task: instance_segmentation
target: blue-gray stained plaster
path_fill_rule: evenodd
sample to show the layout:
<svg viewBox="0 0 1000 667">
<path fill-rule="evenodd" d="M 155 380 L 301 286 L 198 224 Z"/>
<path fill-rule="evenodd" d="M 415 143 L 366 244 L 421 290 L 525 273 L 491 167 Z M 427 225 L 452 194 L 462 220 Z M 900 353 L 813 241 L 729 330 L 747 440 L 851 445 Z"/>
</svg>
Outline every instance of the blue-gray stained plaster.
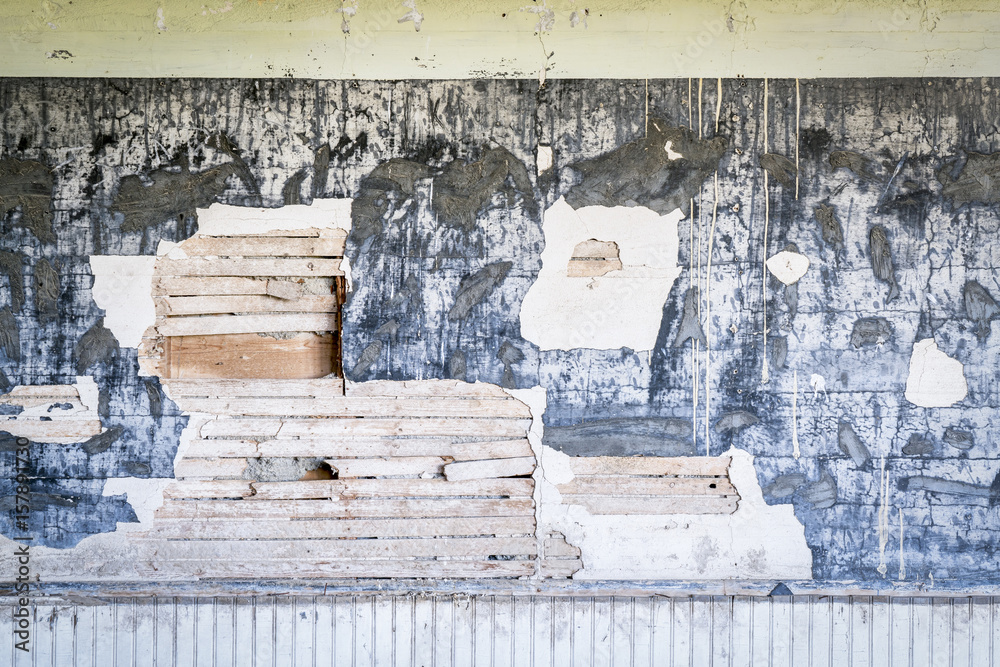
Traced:
<svg viewBox="0 0 1000 667">
<path fill-rule="evenodd" d="M 814 553 L 814 577 L 828 581 L 881 581 L 878 530 L 882 459 L 888 475 L 890 538 L 884 549 L 890 578 L 899 567 L 898 512 L 902 509 L 907 580 L 990 581 L 998 541 L 997 450 L 1000 408 L 1000 325 L 991 322 L 1000 294 L 1000 221 L 994 177 L 1000 145 L 996 80 L 864 80 L 772 81 L 747 80 L 727 80 L 693 95 L 690 81 L 535 81 L 391 82 L 22 79 L 0 82 L 3 158 L 37 162 L 50 170 L 52 242 L 31 233 L 47 220 L 16 205 L 4 214 L 2 250 L 23 253 L 24 306 L 15 312 L 22 358 L 0 360 L 11 385 L 73 382 L 76 344 L 103 316 L 91 299 L 88 254 L 152 254 L 159 240 L 181 241 L 196 230 L 195 208 L 211 202 L 272 207 L 324 197 L 356 197 L 355 228 L 347 244 L 355 286 L 344 312 L 344 367 L 352 380 L 456 377 L 548 390 L 548 443 L 575 454 L 720 454 L 732 444 L 750 452 L 768 503 L 791 503 Z M 577 188 L 602 161 L 627 188 L 598 193 L 610 203 L 664 206 L 684 188 L 693 217 L 679 223 L 681 274 L 667 300 L 654 350 L 541 350 L 520 337 L 519 306 L 540 268 L 543 211 L 562 195 L 572 203 L 597 203 Z M 44 542 L 63 547 L 133 516 L 124 499 L 100 497 L 104 478 L 148 471 L 149 477 L 169 477 L 183 418 L 165 397 L 155 418 L 155 393 L 138 377 L 134 350 L 120 350 L 87 370 L 105 393 L 102 423 L 123 433 L 103 452 L 39 446 L 37 487 L 49 500 L 35 528 Z M 704 376 L 695 439 L 682 427 L 692 420 L 691 336 L 679 336 L 691 279 L 691 238 L 700 239 L 703 264 L 714 211 L 710 320 L 701 325 L 713 348 L 707 383 L 712 397 L 706 446 Z M 953 407 L 926 409 L 909 404 L 903 394 L 912 343 L 929 336 L 964 365 L 970 396 Z M 636 179 L 636 165 L 653 121 L 677 140 L 715 142 L 719 154 L 700 153 L 697 170 Z M 792 291 L 762 273 L 763 260 L 790 245 L 811 259 L 810 271 Z M 32 269 L 44 258 L 59 272 L 61 290 L 56 320 L 38 321 Z M 538 145 L 551 146 L 555 167 L 539 177 L 533 167 Z M 796 428 L 802 456 L 792 456 L 792 372 L 798 379 Z M 135 208 L 138 186 L 161 187 L 150 211 Z M 763 287 L 767 296 L 768 351 L 763 350 Z M 770 365 L 770 383 L 760 382 L 764 360 Z M 0 308 L 15 306 L 6 288 Z"/>
</svg>

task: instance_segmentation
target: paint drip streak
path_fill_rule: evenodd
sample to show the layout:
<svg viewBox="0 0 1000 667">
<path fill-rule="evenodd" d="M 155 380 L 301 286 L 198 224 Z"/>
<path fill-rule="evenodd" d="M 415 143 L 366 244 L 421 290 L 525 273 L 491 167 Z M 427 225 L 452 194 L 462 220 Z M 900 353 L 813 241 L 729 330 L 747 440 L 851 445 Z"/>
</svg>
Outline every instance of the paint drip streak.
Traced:
<svg viewBox="0 0 1000 667">
<path fill-rule="evenodd" d="M 762 265 L 762 305 L 763 321 L 762 334 L 763 338 L 762 371 L 762 383 L 769 383 L 769 370 L 767 358 L 767 299 L 766 295 L 767 273 L 766 265 Z M 764 174 L 765 215 L 763 237 L 763 261 L 767 260 L 767 247 L 769 220 L 769 191 L 768 174 L 765 169 Z M 764 78 L 764 87 L 763 151 L 766 155 L 768 148 L 768 79 Z"/>
</svg>

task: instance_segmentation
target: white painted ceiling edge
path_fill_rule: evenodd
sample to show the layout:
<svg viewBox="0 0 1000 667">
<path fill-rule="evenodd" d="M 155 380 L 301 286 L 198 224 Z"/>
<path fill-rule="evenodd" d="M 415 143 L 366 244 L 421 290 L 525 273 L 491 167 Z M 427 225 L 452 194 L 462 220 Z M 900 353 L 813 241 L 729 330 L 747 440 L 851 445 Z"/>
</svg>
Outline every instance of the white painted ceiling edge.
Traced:
<svg viewBox="0 0 1000 667">
<path fill-rule="evenodd" d="M 763 77 L 790 78 L 851 77 L 1000 76 L 1000 5 L 993 0 L 660 0 L 354 0 L 95 0 L 67 3 L 0 0 L 0 76 L 231 77 L 347 79 L 586 78 Z"/>
</svg>

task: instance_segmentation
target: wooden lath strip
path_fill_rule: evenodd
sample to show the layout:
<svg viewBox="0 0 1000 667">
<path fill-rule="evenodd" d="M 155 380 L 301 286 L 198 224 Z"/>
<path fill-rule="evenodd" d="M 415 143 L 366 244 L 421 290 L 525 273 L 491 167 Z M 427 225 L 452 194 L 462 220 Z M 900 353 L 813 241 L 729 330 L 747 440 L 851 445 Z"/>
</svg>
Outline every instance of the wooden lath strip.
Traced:
<svg viewBox="0 0 1000 667">
<path fill-rule="evenodd" d="M 277 560 L 268 562 L 266 570 L 270 578 L 437 578 L 522 577 L 535 574 L 535 560 L 410 560 L 316 561 Z M 175 578 L 185 580 L 201 577 L 215 579 L 258 579 L 261 571 L 260 563 L 235 561 L 204 561 L 193 567 L 191 561 L 156 561 L 149 563 L 137 562 L 137 571 L 160 580 Z"/>
<path fill-rule="evenodd" d="M 535 468 L 535 459 L 532 455 L 523 457 L 465 461 L 452 463 L 443 466 L 443 472 L 449 481 L 473 480 L 478 479 L 511 477 L 531 475 Z"/>
<path fill-rule="evenodd" d="M 339 331 L 339 324 L 335 313 L 300 313 L 288 314 L 277 314 L 227 315 L 211 315 L 160 319 L 156 326 L 159 335 L 167 337 L 278 332 L 316 332 Z"/>
<path fill-rule="evenodd" d="M 487 398 L 510 399 L 510 395 L 497 385 L 485 383 L 468 383 L 457 380 L 445 380 L 397 381 L 377 380 L 360 383 L 348 383 L 346 387 L 346 395 L 350 397 L 378 397 L 391 398 L 442 397 Z"/>
<path fill-rule="evenodd" d="M 200 296 L 223 295 L 269 295 L 268 283 L 288 283 L 283 288 L 288 289 L 288 285 L 293 285 L 296 292 L 300 292 L 301 288 L 298 284 L 283 280 L 277 280 L 273 281 L 249 277 L 211 277 L 189 276 L 167 276 L 155 275 L 152 280 L 152 296 Z"/>
<path fill-rule="evenodd" d="M 282 236 L 235 236 L 219 237 L 197 236 L 183 242 L 182 251 L 189 256 L 248 257 L 342 257 L 345 249 L 346 235 L 320 237 Z"/>
<path fill-rule="evenodd" d="M 569 461 L 574 474 L 578 476 L 591 475 L 658 476 L 664 475 L 681 476 L 727 476 L 731 459 L 728 455 L 718 457 L 571 457 Z"/>
<path fill-rule="evenodd" d="M 224 539 L 245 540 L 268 539 L 318 539 L 396 537 L 473 536 L 505 536 L 532 535 L 535 527 L 534 520 L 533 516 L 501 517 L 494 516 L 468 517 L 422 518 L 419 522 L 409 518 L 284 520 L 255 521 L 252 517 L 239 521 L 228 519 L 203 520 L 156 518 L 155 537 L 169 539 Z"/>
<path fill-rule="evenodd" d="M 164 498 L 181 499 L 214 498 L 248 498 L 248 503 L 263 500 L 280 500 L 338 498 L 403 498 L 462 497 L 506 497 L 527 499 L 532 497 L 533 483 L 530 479 L 507 478 L 450 482 L 444 479 L 373 479 L 317 480 L 306 482 L 254 482 L 241 480 L 191 481 L 175 481 L 168 486 L 164 493 Z"/>
<path fill-rule="evenodd" d="M 346 437 L 342 438 L 323 438 L 254 440 L 204 439 L 193 440 L 186 451 L 186 455 L 192 457 L 215 457 L 238 458 L 272 457 L 276 456 L 349 458 L 399 456 L 447 456 L 457 461 L 532 456 L 531 446 L 526 439 L 482 442 L 455 442 L 461 438 L 433 437 L 409 438 Z"/>
<path fill-rule="evenodd" d="M 453 459 L 449 457 L 405 457 L 393 456 L 395 457 L 373 458 L 329 459 L 325 461 L 339 478 L 380 477 L 416 475 L 441 475 L 446 464 L 451 463 Z"/>
<path fill-rule="evenodd" d="M 238 259 L 213 259 L 198 257 L 174 259 L 164 256 L 157 260 L 155 272 L 160 276 L 192 276 L 297 277 L 324 277 L 343 276 L 340 259 L 278 258 Z"/>
<path fill-rule="evenodd" d="M 200 378 L 211 378 L 217 382 L 225 382 L 222 378 L 254 376 L 260 378 L 289 378 L 281 381 L 293 381 L 297 378 L 317 378 L 336 372 L 336 340 L 333 334 L 300 333 L 288 339 L 279 339 L 254 333 L 199 336 L 178 336 L 162 339 L 163 357 L 159 363 L 160 372 L 175 381 L 190 381 Z M 183 395 L 173 394 L 187 412 L 200 411 L 197 400 L 185 403 Z M 342 380 L 338 378 L 329 380 L 342 387 Z"/>
<path fill-rule="evenodd" d="M 484 560 L 490 556 L 536 556 L 538 542 L 532 537 L 456 537 L 402 538 L 397 537 L 366 540 L 349 539 L 337 540 L 322 539 L 314 540 L 273 540 L 258 542 L 227 540 L 190 542 L 165 540 L 156 544 L 157 560 L 211 561 L 216 560 L 267 561 L 288 559 L 303 562 L 350 559 L 363 560 L 432 557 L 442 558 L 457 557 L 472 557 Z"/>
<path fill-rule="evenodd" d="M 673 514 L 731 514 L 736 510 L 738 501 L 737 496 L 696 496 L 646 497 L 631 497 L 564 494 L 561 498 L 561 503 L 581 505 L 594 515 L 650 515 Z"/>
<path fill-rule="evenodd" d="M 241 519 L 282 518 L 286 519 L 309 518 L 388 518 L 534 516 L 533 500 L 527 499 L 436 498 L 432 499 L 352 499 L 330 500 L 220 500 L 212 501 L 190 500 L 168 500 L 156 512 L 157 519 L 166 518 L 204 519 L 213 518 Z"/>
<path fill-rule="evenodd" d="M 319 397 L 328 398 L 335 397 L 342 398 L 344 393 L 344 383 L 342 378 L 322 378 L 318 379 L 170 379 L 162 381 L 172 396 L 211 397 Z"/>
<path fill-rule="evenodd" d="M 368 417 L 391 418 L 460 417 L 484 419 L 489 418 L 517 418 L 530 419 L 530 411 L 525 404 L 513 399 L 419 398 L 389 398 L 341 397 L 335 400 L 315 400 L 296 398 L 264 397 L 237 397 L 233 398 L 205 398 L 200 400 L 201 410 L 217 415 L 254 416 L 281 415 L 291 417 Z"/>
<path fill-rule="evenodd" d="M 339 310 L 338 298 L 334 295 L 326 296 L 307 295 L 292 299 L 287 299 L 266 295 L 218 295 L 216 296 L 192 296 L 158 297 L 154 299 L 157 314 L 163 317 L 222 314 L 277 313 L 295 312 L 304 313 L 333 313 Z"/>
<path fill-rule="evenodd" d="M 718 496 L 737 495 L 736 490 L 727 477 L 636 477 L 632 478 L 591 476 L 575 478 L 570 482 L 556 486 L 561 494 L 597 495 L 627 497 L 646 496 L 700 496 L 713 495 Z"/>
<path fill-rule="evenodd" d="M 473 418 L 335 418 L 297 418 L 282 419 L 249 417 L 245 418 L 224 418 L 209 420 L 200 429 L 200 437 L 224 437 L 251 438 L 260 436 L 271 438 L 280 436 L 284 438 L 297 437 L 389 436 L 396 435 L 423 436 L 457 436 L 511 438 L 524 437 L 530 426 L 530 420 L 523 419 Z"/>
</svg>

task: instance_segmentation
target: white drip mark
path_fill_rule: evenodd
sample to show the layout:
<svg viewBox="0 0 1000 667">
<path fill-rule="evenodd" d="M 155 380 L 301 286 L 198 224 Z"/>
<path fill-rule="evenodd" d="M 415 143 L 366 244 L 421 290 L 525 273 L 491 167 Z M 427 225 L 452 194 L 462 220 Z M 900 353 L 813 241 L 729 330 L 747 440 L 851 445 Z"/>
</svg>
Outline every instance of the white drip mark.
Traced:
<svg viewBox="0 0 1000 667">
<path fill-rule="evenodd" d="M 692 80 L 690 77 L 688 80 L 688 106 L 689 130 L 693 130 L 693 122 L 692 113 L 693 109 L 692 100 Z"/>
<path fill-rule="evenodd" d="M 898 507 L 899 525 L 899 571 L 898 576 L 899 580 L 904 580 L 906 577 L 906 572 L 904 552 L 904 532 L 903 509 Z"/>
<path fill-rule="evenodd" d="M 794 459 L 799 459 L 801 454 L 798 436 L 797 423 L 797 393 L 798 389 L 797 378 L 797 369 L 793 371 L 793 384 L 792 407 L 792 433 L 793 453 Z"/>
<path fill-rule="evenodd" d="M 799 196 L 799 145 L 800 123 L 800 91 L 798 78 L 796 78 L 796 125 L 795 166 L 796 170 L 795 175 L 795 199 L 798 200 Z"/>
<path fill-rule="evenodd" d="M 710 408 L 710 383 L 709 378 L 711 342 L 711 325 L 710 310 L 711 300 L 710 295 L 712 254 L 713 248 L 719 198 L 718 193 L 718 170 L 714 176 L 714 197 L 712 219 L 712 225 L 709 237 L 705 286 L 706 302 L 706 314 L 704 326 L 704 330 L 706 341 L 705 372 L 705 387 L 706 393 L 705 416 L 705 430 L 706 456 L 709 455 L 710 420 L 709 416 Z"/>
<path fill-rule="evenodd" d="M 766 266 L 762 266 L 762 290 L 763 324 L 763 350 L 762 383 L 769 383 L 769 370 L 767 358 L 767 330 L 766 294 L 767 272 Z M 768 174 L 765 169 L 764 174 L 765 206 L 765 216 L 763 238 L 763 257 L 767 259 L 767 243 L 769 219 L 769 193 Z M 767 153 L 768 145 L 768 79 L 764 78 L 764 85 L 763 153 Z"/>
<path fill-rule="evenodd" d="M 889 519 L 888 504 L 888 473 L 885 467 L 885 456 L 881 457 L 880 472 L 880 492 L 881 500 L 878 515 L 879 559 L 879 565 L 877 570 L 884 578 L 887 571 L 887 566 L 885 560 L 885 550 L 888 540 Z"/>
<path fill-rule="evenodd" d="M 717 78 L 717 92 L 715 112 L 715 134 L 718 134 L 720 116 L 721 112 L 722 92 L 722 82 L 721 78 Z"/>
<path fill-rule="evenodd" d="M 702 101 L 703 79 L 699 78 L 698 88 L 699 102 L 699 112 L 698 116 L 699 120 L 699 139 L 703 138 L 703 129 L 702 106 Z"/>
</svg>

